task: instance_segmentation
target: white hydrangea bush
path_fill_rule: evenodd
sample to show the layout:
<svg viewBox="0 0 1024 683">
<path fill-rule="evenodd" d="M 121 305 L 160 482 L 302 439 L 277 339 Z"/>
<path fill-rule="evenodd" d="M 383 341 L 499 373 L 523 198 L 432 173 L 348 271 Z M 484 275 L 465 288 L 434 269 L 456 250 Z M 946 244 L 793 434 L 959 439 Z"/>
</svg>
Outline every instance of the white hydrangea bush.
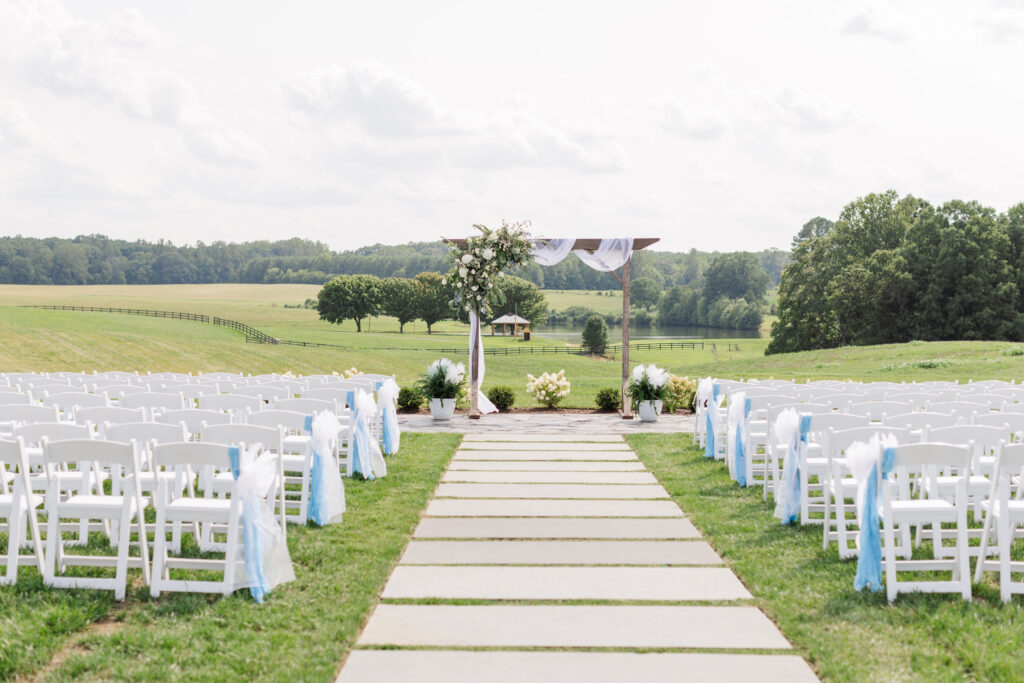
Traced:
<svg viewBox="0 0 1024 683">
<path fill-rule="evenodd" d="M 538 378 L 528 373 L 526 389 L 528 393 L 534 397 L 537 401 L 549 407 L 554 407 L 570 394 L 571 382 L 566 378 L 564 369 L 556 373 L 543 373 Z"/>
</svg>

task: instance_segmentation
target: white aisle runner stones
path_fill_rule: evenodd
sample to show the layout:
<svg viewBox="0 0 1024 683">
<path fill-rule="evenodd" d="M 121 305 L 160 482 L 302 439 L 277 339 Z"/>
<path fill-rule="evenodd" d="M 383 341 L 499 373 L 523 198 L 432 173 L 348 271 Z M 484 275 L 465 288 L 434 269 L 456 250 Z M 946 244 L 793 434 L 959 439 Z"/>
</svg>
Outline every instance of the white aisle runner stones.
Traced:
<svg viewBox="0 0 1024 683">
<path fill-rule="evenodd" d="M 745 604 L 751 594 L 706 542 L 620 436 L 509 434 L 465 437 L 400 562 L 339 678 L 342 683 L 454 682 L 674 680 L 727 681 L 763 680 L 810 681 L 818 680 L 770 620 L 755 607 Z M 641 649 L 666 649 L 674 652 L 638 653 Z M 625 651 L 601 652 L 592 648 L 612 648 Z"/>
</svg>

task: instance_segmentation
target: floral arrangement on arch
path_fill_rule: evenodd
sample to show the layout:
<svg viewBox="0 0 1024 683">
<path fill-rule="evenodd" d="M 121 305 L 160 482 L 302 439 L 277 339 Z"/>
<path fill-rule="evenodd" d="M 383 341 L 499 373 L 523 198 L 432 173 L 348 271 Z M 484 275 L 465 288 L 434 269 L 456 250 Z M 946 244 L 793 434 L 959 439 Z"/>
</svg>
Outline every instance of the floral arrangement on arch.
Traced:
<svg viewBox="0 0 1024 683">
<path fill-rule="evenodd" d="M 453 266 L 442 284 L 450 284 L 456 289 L 455 302 L 467 312 L 475 310 L 482 312 L 486 307 L 487 295 L 495 284 L 496 279 L 503 276 L 506 268 L 519 265 L 530 259 L 533 246 L 526 231 L 529 222 L 521 222 L 510 225 L 503 221 L 500 228 L 493 230 L 481 225 L 473 225 L 482 234 L 467 239 L 463 246 L 450 244 Z"/>
<path fill-rule="evenodd" d="M 418 388 L 423 395 L 429 398 L 452 399 L 459 399 L 464 395 L 465 389 L 466 370 L 463 363 L 454 363 L 446 357 L 432 362 L 418 384 Z"/>
<path fill-rule="evenodd" d="M 668 389 L 669 375 L 668 371 L 657 367 L 653 364 L 646 366 L 639 364 L 632 370 L 629 393 L 635 408 L 640 401 L 651 401 L 664 400 Z"/>
<path fill-rule="evenodd" d="M 557 373 L 544 373 L 538 377 L 528 374 L 526 389 L 537 401 L 549 407 L 554 407 L 570 394 L 571 383 L 566 379 L 564 369 Z"/>
</svg>

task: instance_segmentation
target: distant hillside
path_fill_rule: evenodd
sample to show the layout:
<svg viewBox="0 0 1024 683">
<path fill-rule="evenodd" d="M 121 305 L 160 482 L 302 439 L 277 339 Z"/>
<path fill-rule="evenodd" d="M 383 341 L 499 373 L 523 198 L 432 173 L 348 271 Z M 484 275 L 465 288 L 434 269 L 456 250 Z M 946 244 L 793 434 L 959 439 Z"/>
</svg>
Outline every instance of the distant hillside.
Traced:
<svg viewBox="0 0 1024 683">
<path fill-rule="evenodd" d="M 238 243 L 216 242 L 177 246 L 165 241 L 158 242 L 114 240 L 101 235 L 88 235 L 70 239 L 52 238 L 0 237 L 0 284 L 161 284 L 235 282 L 258 283 L 320 283 L 337 274 L 371 274 L 380 277 L 411 277 L 422 271 L 447 271 L 447 248 L 437 241 L 390 245 L 376 244 L 351 251 L 333 252 L 323 243 L 296 238 L 276 242 L 262 241 Z M 632 278 L 651 278 L 660 286 L 691 285 L 699 289 L 707 265 L 720 252 L 665 252 L 646 250 L 634 255 Z M 531 263 L 516 273 L 542 288 L 582 290 L 618 288 L 618 283 L 611 275 L 592 270 L 572 257 L 555 266 L 543 268 Z M 755 253 L 774 287 L 790 257 L 789 251 L 767 250 Z"/>
</svg>

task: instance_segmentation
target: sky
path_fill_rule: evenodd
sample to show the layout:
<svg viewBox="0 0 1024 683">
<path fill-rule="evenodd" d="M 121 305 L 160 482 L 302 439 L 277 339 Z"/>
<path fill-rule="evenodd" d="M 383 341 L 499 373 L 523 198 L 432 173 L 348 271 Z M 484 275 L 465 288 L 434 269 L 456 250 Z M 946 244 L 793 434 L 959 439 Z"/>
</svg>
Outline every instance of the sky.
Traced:
<svg viewBox="0 0 1024 683">
<path fill-rule="evenodd" d="M 661 250 L 746 250 L 786 248 L 804 221 L 819 215 L 834 219 L 856 196 L 891 189 L 939 203 L 956 198 L 977 200 L 1000 211 L 1024 200 L 1024 87 L 1024 0 L 861 2 L 773 0 L 707 2 L 630 0 L 409 1 L 307 0 L 296 2 L 236 1 L 0 0 L 0 233 L 40 237 L 92 234 L 184 243 L 301 237 L 325 242 L 337 250 L 468 235 L 474 225 L 529 220 L 533 236 L 659 236 Z"/>
</svg>

